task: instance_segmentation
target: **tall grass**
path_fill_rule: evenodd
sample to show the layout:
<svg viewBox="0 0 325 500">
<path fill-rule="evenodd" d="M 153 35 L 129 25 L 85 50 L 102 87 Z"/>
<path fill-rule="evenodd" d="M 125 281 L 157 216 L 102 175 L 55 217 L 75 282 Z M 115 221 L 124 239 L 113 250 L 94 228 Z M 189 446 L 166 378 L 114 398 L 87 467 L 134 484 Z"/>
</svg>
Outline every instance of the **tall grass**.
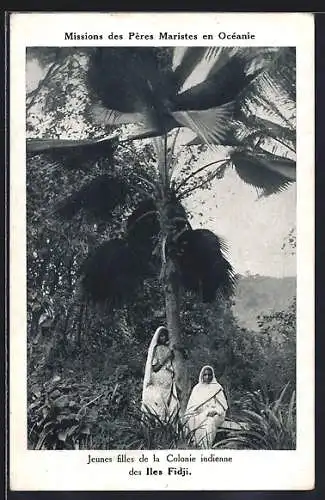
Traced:
<svg viewBox="0 0 325 500">
<path fill-rule="evenodd" d="M 122 425 L 124 437 L 123 445 L 123 449 L 146 449 L 150 450 L 169 449 L 193 449 L 192 440 L 193 432 L 188 430 L 186 424 L 177 411 L 163 419 L 148 407 L 145 412 L 141 412 L 138 408 L 134 407 L 130 415 L 130 419 Z"/>
<path fill-rule="evenodd" d="M 225 438 L 216 442 L 214 448 L 240 449 L 263 450 L 290 450 L 296 448 L 296 394 L 294 389 L 289 396 L 288 391 L 289 383 L 283 389 L 275 401 L 270 400 L 263 392 L 259 391 L 248 394 L 234 405 L 232 420 L 241 425 L 241 429 L 233 431 L 228 431 Z"/>
</svg>

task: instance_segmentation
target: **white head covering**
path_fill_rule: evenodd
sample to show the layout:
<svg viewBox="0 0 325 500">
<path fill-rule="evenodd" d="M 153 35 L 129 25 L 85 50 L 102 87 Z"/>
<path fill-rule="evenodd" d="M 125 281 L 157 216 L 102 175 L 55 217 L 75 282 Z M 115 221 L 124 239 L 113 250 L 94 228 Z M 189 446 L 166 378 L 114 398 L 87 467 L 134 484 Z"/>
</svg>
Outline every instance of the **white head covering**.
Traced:
<svg viewBox="0 0 325 500">
<path fill-rule="evenodd" d="M 187 407 L 187 411 L 191 412 L 194 411 L 213 397 L 217 396 L 218 401 L 225 411 L 228 407 L 226 400 L 224 395 L 222 386 L 217 382 L 213 368 L 209 365 L 204 365 L 200 372 L 199 379 L 199 383 L 194 386 L 189 399 Z M 203 382 L 203 374 L 206 369 L 210 369 L 212 372 L 212 380 L 208 383 Z"/>
<path fill-rule="evenodd" d="M 205 371 L 205 370 L 209 369 L 212 373 L 212 380 L 208 383 L 211 384 L 215 384 L 215 383 L 219 385 L 217 381 L 215 376 L 214 369 L 209 365 L 204 365 L 200 371 L 199 378 L 199 383 L 203 383 L 206 385 L 208 385 L 204 382 L 203 381 L 203 375 Z"/>
<path fill-rule="evenodd" d="M 151 341 L 148 351 L 147 360 L 146 362 L 144 378 L 143 383 L 143 388 L 142 397 L 144 400 L 144 393 L 147 387 L 151 382 L 152 364 L 154 353 L 155 347 L 157 346 L 159 337 L 161 332 L 162 331 L 167 329 L 163 326 L 159 326 L 156 330 Z"/>
</svg>

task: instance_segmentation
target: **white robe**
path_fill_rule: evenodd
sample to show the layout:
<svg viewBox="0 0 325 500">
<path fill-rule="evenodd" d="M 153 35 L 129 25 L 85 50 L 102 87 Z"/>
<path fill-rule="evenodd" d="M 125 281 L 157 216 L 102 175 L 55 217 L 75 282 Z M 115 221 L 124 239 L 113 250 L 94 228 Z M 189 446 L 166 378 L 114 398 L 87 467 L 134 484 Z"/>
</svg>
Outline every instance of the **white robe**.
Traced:
<svg viewBox="0 0 325 500">
<path fill-rule="evenodd" d="M 199 448 L 212 448 L 218 427 L 224 422 L 225 417 L 228 406 L 222 386 L 216 380 L 212 367 L 208 366 L 204 366 L 201 370 L 199 378 L 199 382 L 193 389 L 190 396 L 185 414 L 185 421 L 188 428 L 189 434 L 195 446 Z M 211 383 L 204 383 L 202 377 L 203 373 L 206 368 L 211 368 L 213 375 Z M 209 415 L 209 413 L 214 413 L 214 415 Z"/>
<path fill-rule="evenodd" d="M 170 349 L 168 346 L 158 344 L 158 338 L 163 327 L 159 327 L 156 331 L 149 346 L 144 379 L 143 383 L 142 402 L 141 408 L 144 413 L 148 412 L 156 415 L 160 420 L 165 421 L 177 413 L 179 407 L 179 403 L 176 390 L 175 379 L 175 373 L 172 360 L 167 360 L 157 373 L 153 371 L 153 366 L 156 362 L 160 362 L 165 356 Z"/>
</svg>

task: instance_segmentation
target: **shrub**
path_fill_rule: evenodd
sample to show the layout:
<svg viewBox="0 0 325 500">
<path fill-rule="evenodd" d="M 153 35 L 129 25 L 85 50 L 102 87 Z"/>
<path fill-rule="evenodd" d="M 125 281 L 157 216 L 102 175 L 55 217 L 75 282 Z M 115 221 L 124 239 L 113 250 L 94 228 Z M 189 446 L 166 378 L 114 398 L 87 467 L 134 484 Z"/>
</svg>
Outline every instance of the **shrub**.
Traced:
<svg viewBox="0 0 325 500">
<path fill-rule="evenodd" d="M 88 382 L 69 382 L 57 376 L 40 386 L 34 386 L 30 395 L 30 402 L 28 406 L 28 442 L 29 448 L 38 449 L 72 449 L 87 448 L 91 442 L 93 448 L 109 449 L 109 425 L 123 410 L 127 404 L 125 392 L 121 390 L 120 383 L 110 380 L 104 384 L 95 386 Z"/>
<path fill-rule="evenodd" d="M 236 406 L 233 411 L 232 420 L 243 427 L 239 430 L 229 431 L 226 437 L 215 444 L 214 448 L 219 448 L 267 450 L 287 450 L 296 448 L 296 395 L 294 390 L 288 398 L 287 391 L 289 383 L 282 390 L 278 398 L 274 401 L 270 401 L 268 397 L 260 391 L 248 394 L 235 404 Z"/>
<path fill-rule="evenodd" d="M 191 437 L 192 433 L 188 431 L 185 424 L 180 417 L 178 412 L 174 413 L 164 420 L 148 408 L 144 414 L 138 407 L 134 407 L 129 415 L 128 420 L 121 424 L 120 431 L 123 435 L 123 439 L 120 443 L 122 449 L 145 449 L 149 450 L 170 449 L 190 449 L 194 447 L 191 444 Z"/>
</svg>

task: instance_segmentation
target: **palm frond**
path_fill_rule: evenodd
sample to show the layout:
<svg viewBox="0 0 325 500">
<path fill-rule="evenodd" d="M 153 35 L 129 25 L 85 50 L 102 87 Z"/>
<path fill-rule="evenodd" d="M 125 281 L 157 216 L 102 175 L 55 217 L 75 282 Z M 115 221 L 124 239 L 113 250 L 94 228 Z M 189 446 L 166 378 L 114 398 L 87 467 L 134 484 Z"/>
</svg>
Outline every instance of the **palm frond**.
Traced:
<svg viewBox="0 0 325 500">
<path fill-rule="evenodd" d="M 275 63 L 271 75 L 277 83 L 279 88 L 286 93 L 288 97 L 292 102 L 296 102 L 296 51 L 295 47 L 283 47 L 279 52 L 279 57 L 275 61 Z"/>
<path fill-rule="evenodd" d="M 286 68 L 284 77 L 283 75 L 285 62 L 281 63 L 281 50 L 279 54 L 275 58 L 274 63 L 269 65 L 268 70 L 263 71 L 245 90 L 241 96 L 242 102 L 253 106 L 253 111 L 255 115 L 257 109 L 263 110 L 270 117 L 290 127 L 295 124 L 295 105 L 296 101 L 295 88 L 296 84 L 295 77 L 295 61 L 290 69 Z"/>
<path fill-rule="evenodd" d="M 268 134 L 275 139 L 280 139 L 286 142 L 295 144 L 296 140 L 296 132 L 294 128 L 286 127 L 272 121 L 259 117 L 255 115 L 251 115 L 246 118 L 247 124 L 252 126 L 257 130 L 261 130 Z"/>
<path fill-rule="evenodd" d="M 91 107 L 91 113 L 96 123 L 103 125 L 117 125 L 123 123 L 142 123 L 142 128 L 139 138 L 152 137 L 166 132 L 178 126 L 188 126 L 197 133 L 199 128 L 201 141 L 211 143 L 221 141 L 220 130 L 213 131 L 214 123 L 211 124 L 211 111 L 205 115 L 196 114 L 201 110 L 209 110 L 238 98 L 248 86 L 254 99 L 264 99 L 263 105 L 270 108 L 270 103 L 264 102 L 267 96 L 280 86 L 267 68 L 259 78 L 255 78 L 256 72 L 260 72 L 262 66 L 267 67 L 272 56 L 277 63 L 284 61 L 281 49 L 269 48 L 256 49 L 238 48 L 212 48 L 192 47 L 185 50 L 182 60 L 173 74 L 171 70 L 171 60 L 164 54 L 171 51 L 155 48 L 98 48 L 92 51 L 88 72 L 89 88 L 101 102 Z M 179 94 L 176 82 L 178 76 L 183 80 L 196 68 L 199 61 L 204 61 L 204 52 L 212 64 L 205 81 Z M 179 115 L 179 120 L 171 119 L 173 113 L 185 112 L 185 116 Z M 295 62 L 293 51 L 288 51 L 287 60 Z M 131 135 L 127 140 L 134 140 L 139 137 Z M 282 68 L 273 63 L 278 72 Z M 287 80 L 288 76 L 289 71 L 285 71 Z M 290 62 L 290 69 L 295 65 Z M 249 85 L 253 79 L 253 85 Z"/>
<path fill-rule="evenodd" d="M 124 204 L 128 195 L 132 192 L 127 183 L 120 179 L 109 175 L 101 175 L 86 184 L 79 190 L 73 193 L 70 197 L 59 204 L 57 211 L 60 216 L 67 219 L 74 217 L 80 210 L 84 210 L 86 214 L 90 216 L 96 221 L 110 221 L 112 217 L 112 213 L 115 208 Z"/>
<path fill-rule="evenodd" d="M 99 103 L 91 105 L 88 112 L 90 116 L 93 123 L 99 125 L 104 126 L 108 126 L 144 122 L 146 118 L 144 114 L 135 112 L 131 113 L 123 113 L 116 110 L 108 109 Z"/>
<path fill-rule="evenodd" d="M 220 58 L 225 57 L 229 58 L 234 56 L 239 55 L 246 58 L 248 62 L 251 61 L 262 61 L 265 65 L 265 61 L 272 60 L 279 50 L 279 47 L 259 47 L 257 51 L 255 47 L 209 47 L 206 52 L 205 57 L 209 61 L 213 60 L 217 62 Z"/>
<path fill-rule="evenodd" d="M 239 57 L 235 56 L 227 61 L 222 68 L 222 70 L 211 73 L 203 82 L 177 95 L 174 100 L 176 111 L 191 110 L 201 110 L 219 106 L 231 102 L 236 99 L 238 95 L 248 84 L 254 75 L 247 75 L 245 72 L 246 61 Z"/>
<path fill-rule="evenodd" d="M 195 230 L 187 230 L 183 232 L 176 241 L 177 249 L 176 260 L 179 271 L 181 281 L 185 289 L 198 293 L 204 302 L 211 302 L 219 295 L 227 297 L 232 294 L 236 283 L 235 275 L 231 265 L 227 260 L 225 256 L 227 248 L 223 240 L 209 230 L 201 229 Z"/>
<path fill-rule="evenodd" d="M 268 116 L 281 123 L 289 127 L 295 126 L 296 112 L 296 103 L 290 99 L 285 91 L 281 88 L 276 80 L 271 78 L 268 74 L 264 74 L 251 90 L 251 95 L 247 94 L 251 101 L 256 103 L 255 106 L 264 109 Z"/>
<path fill-rule="evenodd" d="M 252 72 L 254 73 L 258 70 L 264 71 L 274 64 L 274 62 L 279 56 L 281 48 L 277 47 L 259 47 L 258 50 L 254 47 L 242 47 L 237 49 L 243 58 L 244 56 L 247 60 L 248 72 Z"/>
<path fill-rule="evenodd" d="M 222 143 L 221 140 L 208 142 L 204 141 L 201 137 L 197 135 L 192 139 L 185 143 L 186 144 L 183 145 L 187 147 L 205 145 L 204 144 L 216 147 L 221 146 L 226 146 L 235 147 L 239 145 L 237 141 L 233 138 L 231 134 L 226 133 Z"/>
<path fill-rule="evenodd" d="M 164 112 L 164 101 L 174 90 L 175 86 L 170 76 L 172 70 L 168 66 L 168 58 L 162 58 L 159 49 L 152 47 L 125 47 L 121 48 L 97 48 L 90 58 L 88 73 L 88 85 L 91 91 L 106 109 L 127 113 L 147 113 L 147 118 L 152 117 L 153 123 L 160 122 Z"/>
<path fill-rule="evenodd" d="M 166 133 L 174 128 L 178 128 L 182 126 L 170 115 L 163 123 L 164 129 L 157 125 L 151 122 L 149 119 L 141 124 L 139 124 L 134 128 L 132 132 L 124 136 L 120 141 L 121 143 L 131 141 L 142 139 L 161 137 Z"/>
<path fill-rule="evenodd" d="M 179 64 L 174 71 L 174 76 L 176 84 L 176 90 L 180 90 L 183 85 L 195 69 L 197 65 L 200 61 L 204 55 L 206 51 L 206 47 L 187 47 L 184 52 L 181 60 Z"/>
<path fill-rule="evenodd" d="M 147 262 L 151 261 L 153 268 L 160 263 L 159 256 L 161 255 L 157 252 L 160 233 L 160 221 L 157 206 L 154 199 L 150 198 L 140 202 L 134 211 L 130 215 L 127 220 L 126 235 L 127 242 L 134 252 Z M 186 212 L 181 203 L 172 195 L 169 202 L 166 207 L 166 213 L 170 226 L 170 240 L 173 241 L 186 229 L 190 228 Z"/>
<path fill-rule="evenodd" d="M 148 50 L 128 48 L 97 48 L 92 54 L 89 61 L 89 66 L 87 75 L 88 85 L 91 90 L 102 103 L 105 107 L 125 113 L 131 113 L 143 110 L 146 106 L 150 95 L 150 90 L 146 78 L 145 61 L 144 54 L 149 55 Z"/>
<path fill-rule="evenodd" d="M 127 220 L 126 237 L 129 245 L 138 253 L 142 253 L 147 258 L 149 259 L 157 242 L 160 230 L 160 224 L 156 205 L 153 199 L 149 198 L 140 202 L 136 208 L 129 216 Z"/>
<path fill-rule="evenodd" d="M 212 109 L 197 111 L 178 111 L 172 113 L 173 117 L 182 125 L 189 128 L 196 133 L 203 143 L 213 145 L 220 145 L 224 143 L 228 130 L 229 121 L 233 113 L 234 108 L 233 103 L 228 103 L 228 104 Z"/>
<path fill-rule="evenodd" d="M 267 103 L 267 97 L 281 88 L 269 69 L 276 66 L 274 61 L 280 60 L 281 49 L 263 48 L 259 51 L 247 48 L 229 47 L 216 48 L 192 47 L 186 49 L 180 62 L 173 72 L 170 59 L 162 57 L 157 48 L 100 48 L 95 50 L 90 60 L 89 71 L 89 86 L 101 103 L 92 107 L 92 113 L 97 123 L 108 125 L 123 123 L 142 123 L 143 130 L 139 133 L 139 138 L 153 137 L 164 134 L 174 128 L 182 126 L 188 127 L 195 132 L 203 143 L 220 145 L 224 143 L 226 136 L 226 126 L 234 112 L 238 111 L 241 105 L 246 106 L 248 101 L 260 100 L 271 113 L 278 113 L 278 109 L 272 109 L 272 103 Z M 202 82 L 184 91 L 179 92 L 181 84 L 205 61 L 210 64 L 206 77 Z M 226 104 L 231 104 L 233 110 L 227 109 L 227 117 L 224 110 L 219 108 Z M 136 137 L 131 135 L 127 140 L 135 140 Z"/>
<path fill-rule="evenodd" d="M 221 70 L 223 66 L 228 63 L 230 59 L 236 55 L 238 55 L 240 51 L 239 47 L 210 47 L 206 50 L 205 57 L 206 61 L 210 64 L 209 75 L 213 74 Z"/>
<path fill-rule="evenodd" d="M 100 303 L 105 303 L 111 307 L 119 307 L 134 297 L 133 295 L 143 278 L 144 270 L 140 262 L 124 240 L 120 239 L 113 239 L 102 244 L 89 255 L 80 268 L 81 282 L 83 289 L 86 294 L 92 301 Z"/>
<path fill-rule="evenodd" d="M 113 142 L 117 140 L 116 134 L 111 134 L 113 135 L 106 136 L 100 139 L 86 140 L 50 139 L 28 139 L 26 142 L 26 149 L 27 153 L 32 153 L 37 154 L 54 151 L 58 149 L 62 151 L 67 152 L 74 150 L 80 151 L 82 149 L 83 151 L 92 150 L 92 149 L 97 150 L 100 148 L 106 148 L 110 149 Z"/>
<path fill-rule="evenodd" d="M 43 154 L 50 160 L 61 164 L 68 168 L 82 168 L 89 167 L 89 163 L 93 163 L 101 159 L 105 159 L 112 163 L 114 153 L 118 144 L 118 139 L 115 133 L 100 139 L 86 140 L 70 140 L 48 139 L 30 139 L 26 141 L 26 147 L 27 157 L 36 155 Z"/>
<path fill-rule="evenodd" d="M 239 177 L 246 183 L 256 188 L 261 192 L 262 196 L 268 196 L 282 191 L 290 186 L 295 179 L 295 162 L 291 160 L 266 153 L 261 154 L 242 151 L 235 151 L 231 153 L 231 160 Z"/>
<path fill-rule="evenodd" d="M 280 139 L 283 135 L 283 141 L 289 142 L 294 137 L 295 132 L 268 120 L 261 119 L 251 115 L 249 117 L 243 116 L 242 119 L 233 119 L 229 122 L 225 122 L 225 128 L 222 139 L 212 139 L 211 144 L 218 146 L 243 148 L 243 145 L 252 149 L 261 138 L 273 138 Z M 188 146 L 209 144 L 209 138 L 205 141 L 198 135 L 185 144 Z M 280 138 L 274 134 L 277 129 L 281 135 Z"/>
<path fill-rule="evenodd" d="M 229 125 L 229 132 L 227 133 L 228 145 L 232 145 L 241 150 L 254 150 L 257 152 L 269 151 L 272 149 L 273 152 L 281 150 L 282 156 L 289 156 L 291 157 L 295 155 L 295 129 L 283 126 L 273 121 L 267 120 L 250 114 L 246 117 L 243 113 L 241 119 L 233 120 Z M 230 142 L 228 138 L 230 136 Z"/>
</svg>

